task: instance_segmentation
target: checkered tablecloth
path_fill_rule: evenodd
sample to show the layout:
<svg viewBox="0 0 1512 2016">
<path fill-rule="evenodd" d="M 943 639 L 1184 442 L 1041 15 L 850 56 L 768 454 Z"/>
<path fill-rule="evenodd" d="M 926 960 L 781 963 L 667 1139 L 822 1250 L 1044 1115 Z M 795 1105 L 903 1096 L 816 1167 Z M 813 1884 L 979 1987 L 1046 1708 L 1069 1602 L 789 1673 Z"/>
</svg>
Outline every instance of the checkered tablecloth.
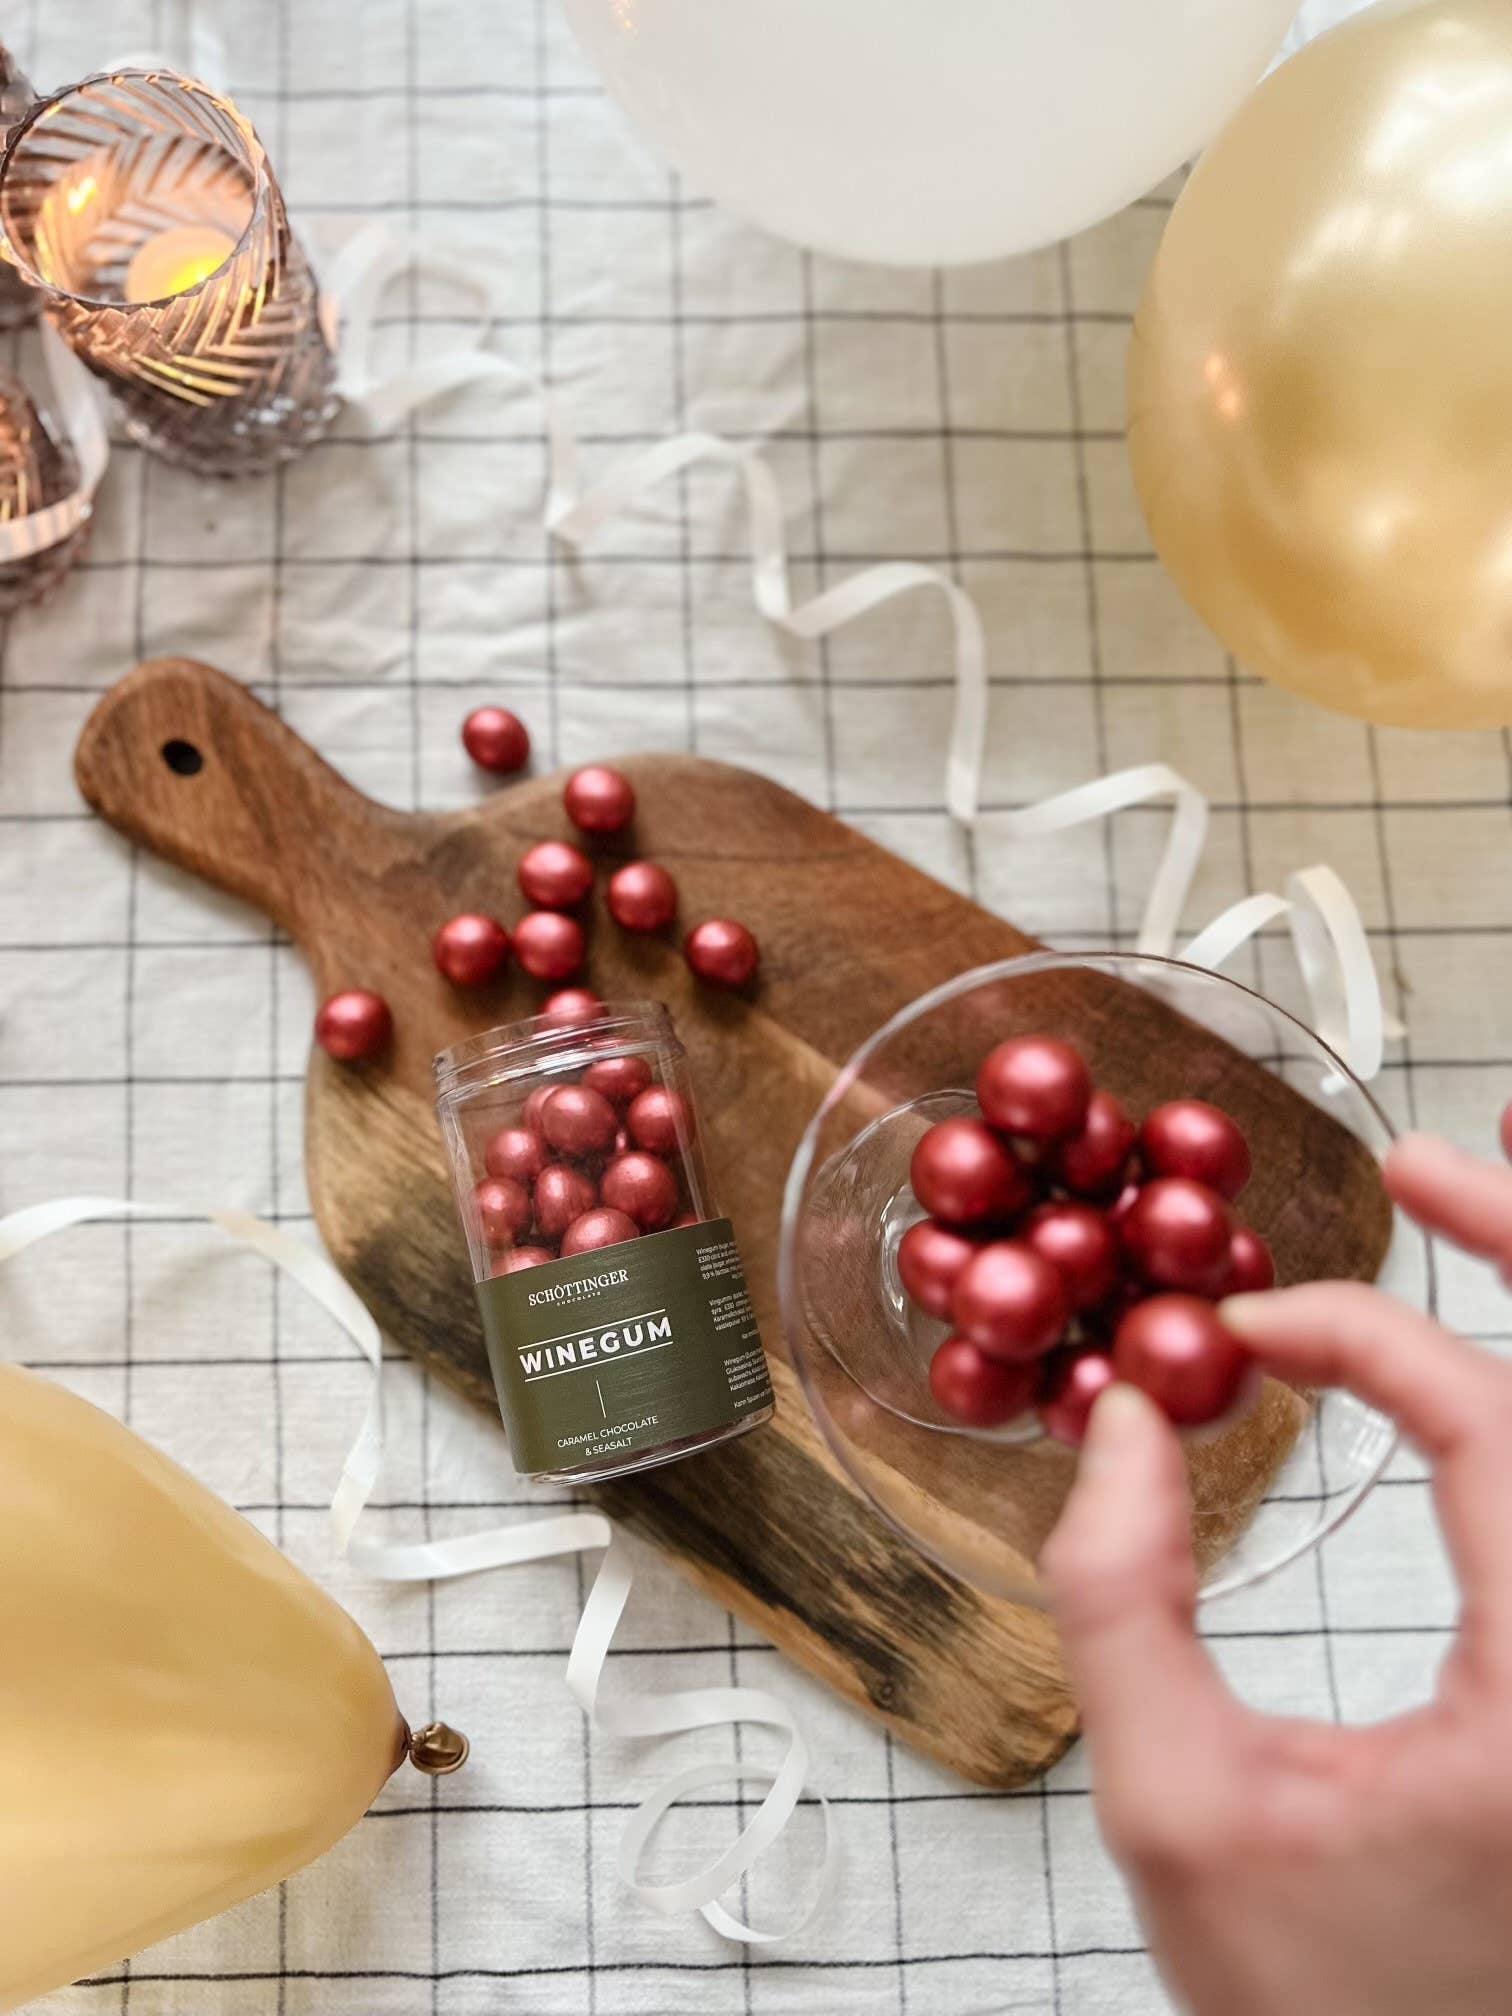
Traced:
<svg viewBox="0 0 1512 2016">
<path fill-rule="evenodd" d="M 880 556 L 937 561 L 975 594 L 991 634 L 993 714 L 984 817 L 969 838 L 942 809 L 949 628 L 935 597 L 902 601 L 818 649 L 779 637 L 750 607 L 741 504 L 728 473 L 697 472 L 570 558 L 541 532 L 541 419 L 528 400 L 476 387 L 381 441 L 352 423 L 274 480 L 208 488 L 120 446 L 87 559 L 56 599 L 4 626 L 0 684 L 0 1206 L 76 1191 L 233 1202 L 306 1227 L 300 1101 L 312 999 L 298 956 L 256 916 L 131 850 L 84 812 L 69 774 L 73 739 L 96 696 L 140 655 L 172 648 L 237 672 L 363 789 L 401 805 L 453 806 L 480 790 L 456 737 L 468 707 L 502 699 L 531 722 L 542 766 L 647 746 L 696 750 L 766 770 L 949 882 L 1064 947 L 1129 942 L 1167 817 L 1154 809 L 1031 846 L 1005 840 L 1002 811 L 1124 764 L 1163 758 L 1212 795 L 1215 831 L 1187 924 L 1315 859 L 1334 863 L 1361 901 L 1390 1001 L 1410 1027 L 1380 1082 L 1391 1116 L 1485 1147 L 1512 1080 L 1512 749 L 1506 736 L 1383 733 L 1321 713 L 1245 676 L 1183 608 L 1148 550 L 1120 442 L 1122 361 L 1135 297 L 1171 202 L 1160 192 L 1066 246 L 977 271 L 894 273 L 805 256 L 684 195 L 604 100 L 550 0 L 220 0 L 230 89 L 259 126 L 304 232 L 330 247 L 375 213 L 492 268 L 510 305 L 500 339 L 527 368 L 551 371 L 584 431 L 588 470 L 688 425 L 765 440 L 784 493 L 800 594 Z M 257 1521 L 355 1612 L 385 1656 L 411 1720 L 442 1712 L 476 1739 L 468 1770 L 436 1785 L 402 1774 L 342 1846 L 282 1889 L 42 2005 L 54 2016 L 874 2016 L 881 2011 L 1136 2016 L 1165 2009 L 1119 1881 L 1099 1847 L 1080 1754 L 1016 1797 L 984 1795 L 890 1744 L 646 1554 L 611 1683 L 763 1683 L 799 1702 L 844 1844 L 839 1897 L 802 1939 L 769 1955 L 729 1949 L 700 1922 L 666 1923 L 627 1899 L 613 1868 L 619 1826 L 656 1769 L 645 1752 L 590 1738 L 560 1683 L 585 1571 L 566 1562 L 425 1590 L 366 1586 L 332 1562 L 323 1505 L 360 1408 L 366 1374 L 300 1296 L 190 1224 L 84 1229 L 24 1257 L 0 1281 L 3 1346 L 125 1417 Z M 1418 1466 L 1407 1458 L 1322 1554 L 1208 1619 L 1224 1669 L 1247 1699 L 1285 1712 L 1370 1719 L 1423 1696 L 1456 1610 Z M 440 1536 L 526 1506 L 494 1428 L 395 1366 L 395 1450 L 379 1526 Z M 139 0 L 15 0 L 0 22 L 44 87 L 173 35 L 175 8 Z M 398 300 L 383 339 L 397 359 L 459 337 L 459 303 L 418 283 Z M 1442 1296 L 1450 1320 L 1501 1344 L 1509 1313 L 1483 1275 L 1447 1257 Z M 716 1849 L 739 1823 L 733 1797 L 697 1807 L 658 1865 Z M 772 1910 L 817 1848 L 810 1811 L 750 1900 Z M 1236 969 L 1288 1004 L 1298 993 L 1284 940 L 1269 936 Z M 724 1733 L 680 1741 L 688 1756 L 729 1753 Z"/>
</svg>

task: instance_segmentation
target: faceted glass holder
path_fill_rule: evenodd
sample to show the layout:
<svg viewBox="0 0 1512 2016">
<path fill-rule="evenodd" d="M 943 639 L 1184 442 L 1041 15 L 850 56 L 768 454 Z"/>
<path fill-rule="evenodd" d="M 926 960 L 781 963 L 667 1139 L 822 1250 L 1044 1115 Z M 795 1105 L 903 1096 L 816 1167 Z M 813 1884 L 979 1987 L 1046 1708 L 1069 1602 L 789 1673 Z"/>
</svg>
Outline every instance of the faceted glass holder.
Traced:
<svg viewBox="0 0 1512 2016">
<path fill-rule="evenodd" d="M 41 297 L 48 315 L 80 360 L 112 387 L 130 435 L 152 451 L 206 475 L 254 474 L 294 455 L 325 433 L 336 411 L 335 360 L 322 326 L 318 288 L 257 135 L 239 110 L 202 84 L 169 71 L 122 70 L 89 78 L 34 103 L 8 135 L 0 165 L 0 250 Z"/>
</svg>

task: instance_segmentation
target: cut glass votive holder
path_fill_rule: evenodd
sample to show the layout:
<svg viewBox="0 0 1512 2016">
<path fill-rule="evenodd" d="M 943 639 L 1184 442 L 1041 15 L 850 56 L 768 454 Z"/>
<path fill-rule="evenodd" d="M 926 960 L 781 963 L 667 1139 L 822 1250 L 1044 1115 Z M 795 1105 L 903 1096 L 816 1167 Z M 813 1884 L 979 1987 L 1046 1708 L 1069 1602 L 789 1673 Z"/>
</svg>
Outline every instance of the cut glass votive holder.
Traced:
<svg viewBox="0 0 1512 2016">
<path fill-rule="evenodd" d="M 49 317 L 78 357 L 112 387 L 129 433 L 146 448 L 203 474 L 227 476 L 257 473 L 297 454 L 326 432 L 337 408 L 334 355 L 323 328 L 315 275 L 289 223 L 281 193 L 252 125 L 234 106 L 202 84 L 167 70 L 120 70 L 86 79 L 34 104 L 7 136 L 0 160 L 0 250 L 41 297 Z"/>
</svg>

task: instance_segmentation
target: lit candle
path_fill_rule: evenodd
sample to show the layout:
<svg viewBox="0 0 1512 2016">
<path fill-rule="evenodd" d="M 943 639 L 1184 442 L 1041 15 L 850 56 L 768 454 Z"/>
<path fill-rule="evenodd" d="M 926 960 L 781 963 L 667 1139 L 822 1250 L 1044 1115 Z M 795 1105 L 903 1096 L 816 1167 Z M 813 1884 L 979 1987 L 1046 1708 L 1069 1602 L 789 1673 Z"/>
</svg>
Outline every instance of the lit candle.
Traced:
<svg viewBox="0 0 1512 2016">
<path fill-rule="evenodd" d="M 128 303 L 139 304 L 179 295 L 198 285 L 222 265 L 235 249 L 236 240 L 211 225 L 185 224 L 165 231 L 145 241 L 130 260 L 125 279 L 125 298 Z"/>
</svg>

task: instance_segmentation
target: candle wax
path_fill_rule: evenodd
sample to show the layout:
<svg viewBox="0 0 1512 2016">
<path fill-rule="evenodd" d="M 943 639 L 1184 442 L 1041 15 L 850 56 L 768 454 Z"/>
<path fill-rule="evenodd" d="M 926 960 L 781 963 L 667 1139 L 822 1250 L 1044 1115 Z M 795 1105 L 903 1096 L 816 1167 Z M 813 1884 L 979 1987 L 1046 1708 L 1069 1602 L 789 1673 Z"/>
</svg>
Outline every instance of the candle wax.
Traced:
<svg viewBox="0 0 1512 2016">
<path fill-rule="evenodd" d="M 144 303 L 185 293 L 212 274 L 234 252 L 236 240 L 212 225 L 187 224 L 171 228 L 145 241 L 131 259 L 125 278 L 125 299 L 131 303 Z"/>
</svg>

